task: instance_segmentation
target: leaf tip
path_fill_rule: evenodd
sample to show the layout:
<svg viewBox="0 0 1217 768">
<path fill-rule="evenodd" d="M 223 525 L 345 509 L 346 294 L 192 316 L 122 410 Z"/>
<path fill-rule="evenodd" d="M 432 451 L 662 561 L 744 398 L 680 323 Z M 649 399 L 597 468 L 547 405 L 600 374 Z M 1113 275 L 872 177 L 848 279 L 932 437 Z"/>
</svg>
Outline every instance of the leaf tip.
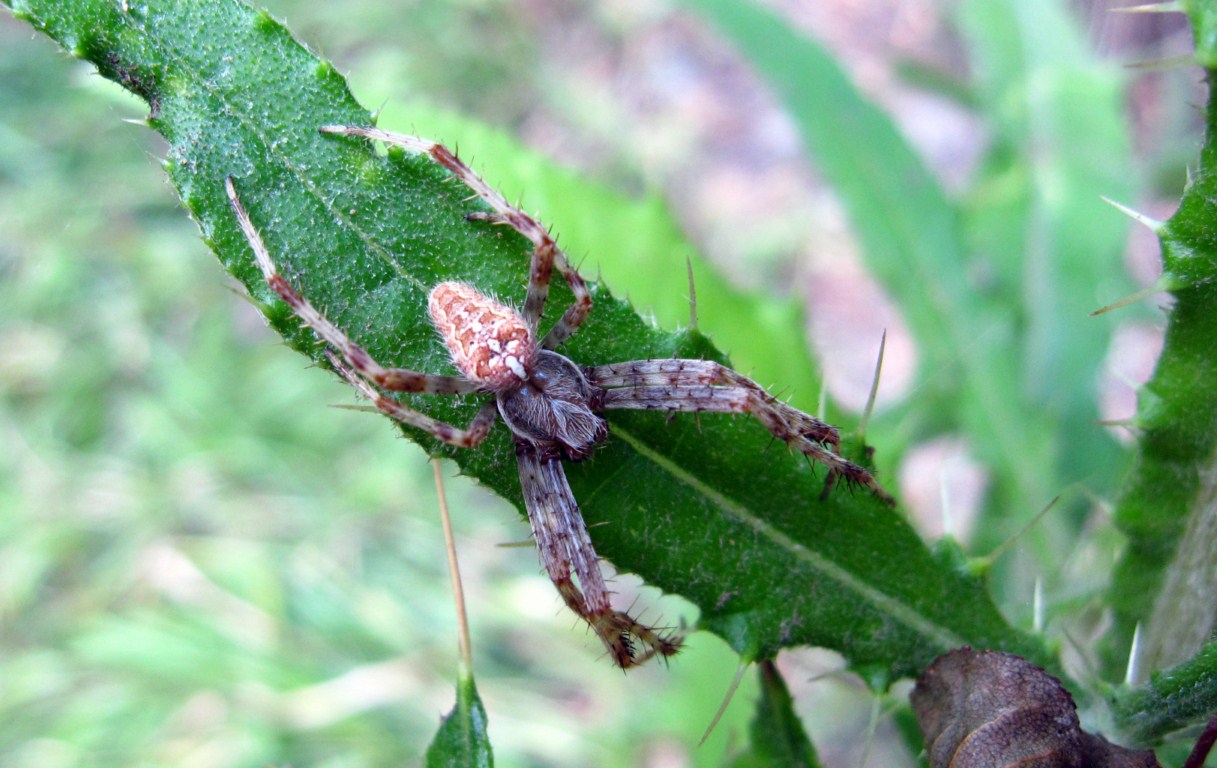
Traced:
<svg viewBox="0 0 1217 768">
<path fill-rule="evenodd" d="M 972 557 L 965 560 L 963 564 L 963 572 L 972 578 L 979 579 L 986 578 L 992 568 L 994 561 L 993 557 Z"/>
<path fill-rule="evenodd" d="M 252 21 L 252 25 L 256 30 L 264 32 L 278 29 L 282 25 L 264 8 L 257 11 Z"/>
<path fill-rule="evenodd" d="M 35 23 L 36 21 L 28 3 L 23 0 L 12 0 L 10 6 L 10 10 L 14 17 L 26 22 Z"/>
</svg>

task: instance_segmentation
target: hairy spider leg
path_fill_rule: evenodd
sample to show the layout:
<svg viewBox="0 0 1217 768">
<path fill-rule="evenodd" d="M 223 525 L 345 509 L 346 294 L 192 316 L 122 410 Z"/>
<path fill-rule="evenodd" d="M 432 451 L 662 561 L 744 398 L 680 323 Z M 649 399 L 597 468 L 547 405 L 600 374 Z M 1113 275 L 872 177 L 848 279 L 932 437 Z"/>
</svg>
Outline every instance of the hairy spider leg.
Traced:
<svg viewBox="0 0 1217 768">
<path fill-rule="evenodd" d="M 492 399 L 484 404 L 466 428 L 462 429 L 427 416 L 379 392 L 365 379 L 355 373 L 332 350 L 326 350 L 327 359 L 338 373 L 372 403 L 377 410 L 398 421 L 424 430 L 446 443 L 462 448 L 474 448 L 484 440 L 498 417 L 497 403 Z"/>
<path fill-rule="evenodd" d="M 672 359 L 656 359 L 625 362 L 586 368 L 585 372 L 590 383 L 601 390 L 596 397 L 596 407 L 606 409 L 631 409 L 693 412 L 750 413 L 775 437 L 829 470 L 825 488 L 826 495 L 838 477 L 867 489 L 891 506 L 896 502 L 878 483 L 868 470 L 840 456 L 835 450 L 839 445 L 839 433 L 835 428 L 778 400 L 750 379 L 713 361 Z"/>
<path fill-rule="evenodd" d="M 472 213 L 467 218 L 509 226 L 533 243 L 534 249 L 531 259 L 528 288 L 522 315 L 537 337 L 540 319 L 546 303 L 553 270 L 557 268 L 566 281 L 575 297 L 574 303 L 569 307 L 541 341 L 542 348 L 555 349 L 571 336 L 584 321 L 592 309 L 592 300 L 585 282 L 568 260 L 546 228 L 535 219 L 510 203 L 449 149 L 439 143 L 413 136 L 385 131 L 374 127 L 327 125 L 319 128 L 320 133 L 359 137 L 399 147 L 411 152 L 428 156 L 451 173 L 468 187 L 492 209 L 492 213 Z"/>
<path fill-rule="evenodd" d="M 596 554 L 558 455 L 543 455 L 544 450 L 523 441 L 516 441 L 516 447 L 521 485 L 536 544 L 546 571 L 568 607 L 587 622 L 603 643 L 616 664 L 624 669 L 640 664 L 656 655 L 668 657 L 678 652 L 681 645 L 679 638 L 640 623 L 627 613 L 613 609 Z M 572 581 L 572 570 L 579 583 Z"/>
<path fill-rule="evenodd" d="M 461 377 L 426 374 L 402 368 L 385 368 L 308 302 L 278 271 L 260 235 L 239 198 L 231 176 L 224 181 L 228 197 L 241 229 L 253 251 L 260 269 L 268 284 L 306 325 L 310 327 L 328 344 L 339 352 L 346 365 L 341 364 L 335 355 L 327 354 L 337 371 L 371 400 L 378 409 L 397 420 L 426 431 L 444 442 L 463 447 L 475 447 L 486 435 L 497 412 L 492 410 L 489 419 L 481 411 L 465 430 L 432 418 L 383 396 L 370 385 L 369 381 L 387 390 L 417 393 L 444 394 L 467 394 L 479 391 L 480 386 Z"/>
<path fill-rule="evenodd" d="M 712 360 L 665 358 L 625 362 L 596 366 L 585 369 L 590 381 L 601 388 L 713 385 L 717 388 L 732 387 L 753 393 L 760 410 L 773 410 L 781 416 L 793 430 L 803 437 L 836 449 L 840 441 L 837 428 L 783 403 L 754 381 L 734 370 Z M 698 410 L 694 408 L 681 407 L 672 410 Z"/>
</svg>

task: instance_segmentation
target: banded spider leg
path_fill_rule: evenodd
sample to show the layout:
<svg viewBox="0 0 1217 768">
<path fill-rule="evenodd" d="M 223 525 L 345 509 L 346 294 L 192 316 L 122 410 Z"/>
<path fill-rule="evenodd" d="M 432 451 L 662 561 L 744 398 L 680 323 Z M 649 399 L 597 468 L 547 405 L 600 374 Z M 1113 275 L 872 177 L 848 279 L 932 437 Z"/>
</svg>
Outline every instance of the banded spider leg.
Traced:
<svg viewBox="0 0 1217 768">
<path fill-rule="evenodd" d="M 380 394 L 368 382 L 388 391 L 440 394 L 469 394 L 481 390 L 480 384 L 462 377 L 422 373 L 404 368 L 384 367 L 370 356 L 366 351 L 332 323 L 306 299 L 279 272 L 262 238 L 237 194 L 233 178 L 228 176 L 225 181 L 226 192 L 239 225 L 254 253 L 258 265 L 267 283 L 305 324 L 333 349 L 337 350 L 347 365 L 337 367 L 347 380 L 356 385 L 366 394 L 375 392 L 375 397 L 370 397 L 376 407 L 397 420 L 426 431 L 444 442 L 463 447 L 475 447 L 484 439 L 493 423 L 495 412 L 492 408 L 483 408 L 465 429 L 441 422 Z M 337 363 L 337 356 L 327 354 L 332 363 Z"/>
<path fill-rule="evenodd" d="M 637 409 L 679 412 L 752 414 L 776 438 L 829 470 L 822 497 L 827 495 L 838 477 L 852 484 L 865 487 L 890 505 L 896 502 L 878 483 L 869 471 L 838 454 L 840 439 L 838 429 L 777 399 L 751 379 L 714 361 L 690 359 L 649 359 L 588 367 L 584 372 L 593 387 L 599 388 L 594 403 L 595 409 Z"/>
<path fill-rule="evenodd" d="M 453 152 L 436 142 L 414 136 L 394 133 L 371 127 L 336 125 L 327 125 L 319 128 L 320 133 L 357 137 L 399 147 L 409 152 L 425 155 L 449 171 L 492 209 L 491 213 L 479 212 L 467 214 L 468 220 L 481 220 L 511 227 L 533 244 L 527 293 L 522 312 L 523 318 L 536 336 L 540 318 L 546 302 L 553 270 L 557 268 L 575 296 L 575 300 L 540 343 L 545 349 L 555 349 L 574 333 L 590 313 L 592 301 L 584 280 L 571 265 L 546 228 L 523 211 L 509 203 L 498 191 L 491 187 Z"/>
</svg>

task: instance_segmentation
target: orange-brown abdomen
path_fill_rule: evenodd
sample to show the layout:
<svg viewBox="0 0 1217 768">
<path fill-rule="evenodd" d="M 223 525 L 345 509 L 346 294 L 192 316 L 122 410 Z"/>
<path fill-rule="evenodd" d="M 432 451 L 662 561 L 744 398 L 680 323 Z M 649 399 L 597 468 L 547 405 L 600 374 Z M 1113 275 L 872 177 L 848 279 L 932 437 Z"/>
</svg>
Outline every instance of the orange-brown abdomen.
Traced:
<svg viewBox="0 0 1217 768">
<path fill-rule="evenodd" d="M 433 323 L 441 335 L 454 362 L 464 376 L 493 392 L 500 392 L 519 387 L 528 379 L 536 360 L 538 348 L 533 333 L 521 315 L 512 308 L 485 295 L 471 285 L 457 282 L 443 282 L 433 287 L 428 300 L 428 308 Z"/>
</svg>

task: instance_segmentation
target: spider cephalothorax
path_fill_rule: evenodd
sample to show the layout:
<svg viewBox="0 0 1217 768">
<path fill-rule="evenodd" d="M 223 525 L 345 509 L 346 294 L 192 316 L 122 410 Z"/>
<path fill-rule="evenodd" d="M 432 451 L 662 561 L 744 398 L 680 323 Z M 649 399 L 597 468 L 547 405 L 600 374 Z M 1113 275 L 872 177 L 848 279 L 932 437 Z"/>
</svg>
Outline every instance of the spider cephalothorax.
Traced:
<svg viewBox="0 0 1217 768">
<path fill-rule="evenodd" d="M 384 413 L 453 445 L 472 448 L 481 442 L 500 415 L 513 435 L 525 504 L 544 567 L 567 605 L 594 629 L 619 667 L 628 668 L 656 655 L 669 656 L 679 651 L 680 639 L 613 608 L 597 557 L 562 466 L 562 461 L 586 459 L 610 431 L 600 412 L 613 408 L 753 414 L 773 436 L 829 469 L 826 491 L 837 477 L 867 488 L 891 504 L 892 500 L 866 469 L 838 455 L 839 431 L 820 420 L 781 402 L 749 378 L 716 362 L 690 359 L 652 359 L 582 367 L 555 351 L 583 322 L 593 306 L 587 287 L 542 225 L 510 204 L 445 147 L 426 140 L 365 127 L 323 126 L 320 132 L 376 140 L 430 156 L 473 190 L 491 209 L 467 217 L 510 226 L 533 243 L 528 290 L 521 312 L 465 283 L 441 282 L 430 291 L 427 309 L 461 376 L 445 376 L 384 367 L 301 296 L 278 271 L 229 178 L 225 187 L 239 224 L 269 285 L 330 348 L 326 353 L 334 368 Z M 465 429 L 438 421 L 386 395 L 382 391 L 443 394 L 493 394 Z M 553 271 L 558 270 L 574 294 L 574 302 L 543 338 L 537 332 Z"/>
</svg>

